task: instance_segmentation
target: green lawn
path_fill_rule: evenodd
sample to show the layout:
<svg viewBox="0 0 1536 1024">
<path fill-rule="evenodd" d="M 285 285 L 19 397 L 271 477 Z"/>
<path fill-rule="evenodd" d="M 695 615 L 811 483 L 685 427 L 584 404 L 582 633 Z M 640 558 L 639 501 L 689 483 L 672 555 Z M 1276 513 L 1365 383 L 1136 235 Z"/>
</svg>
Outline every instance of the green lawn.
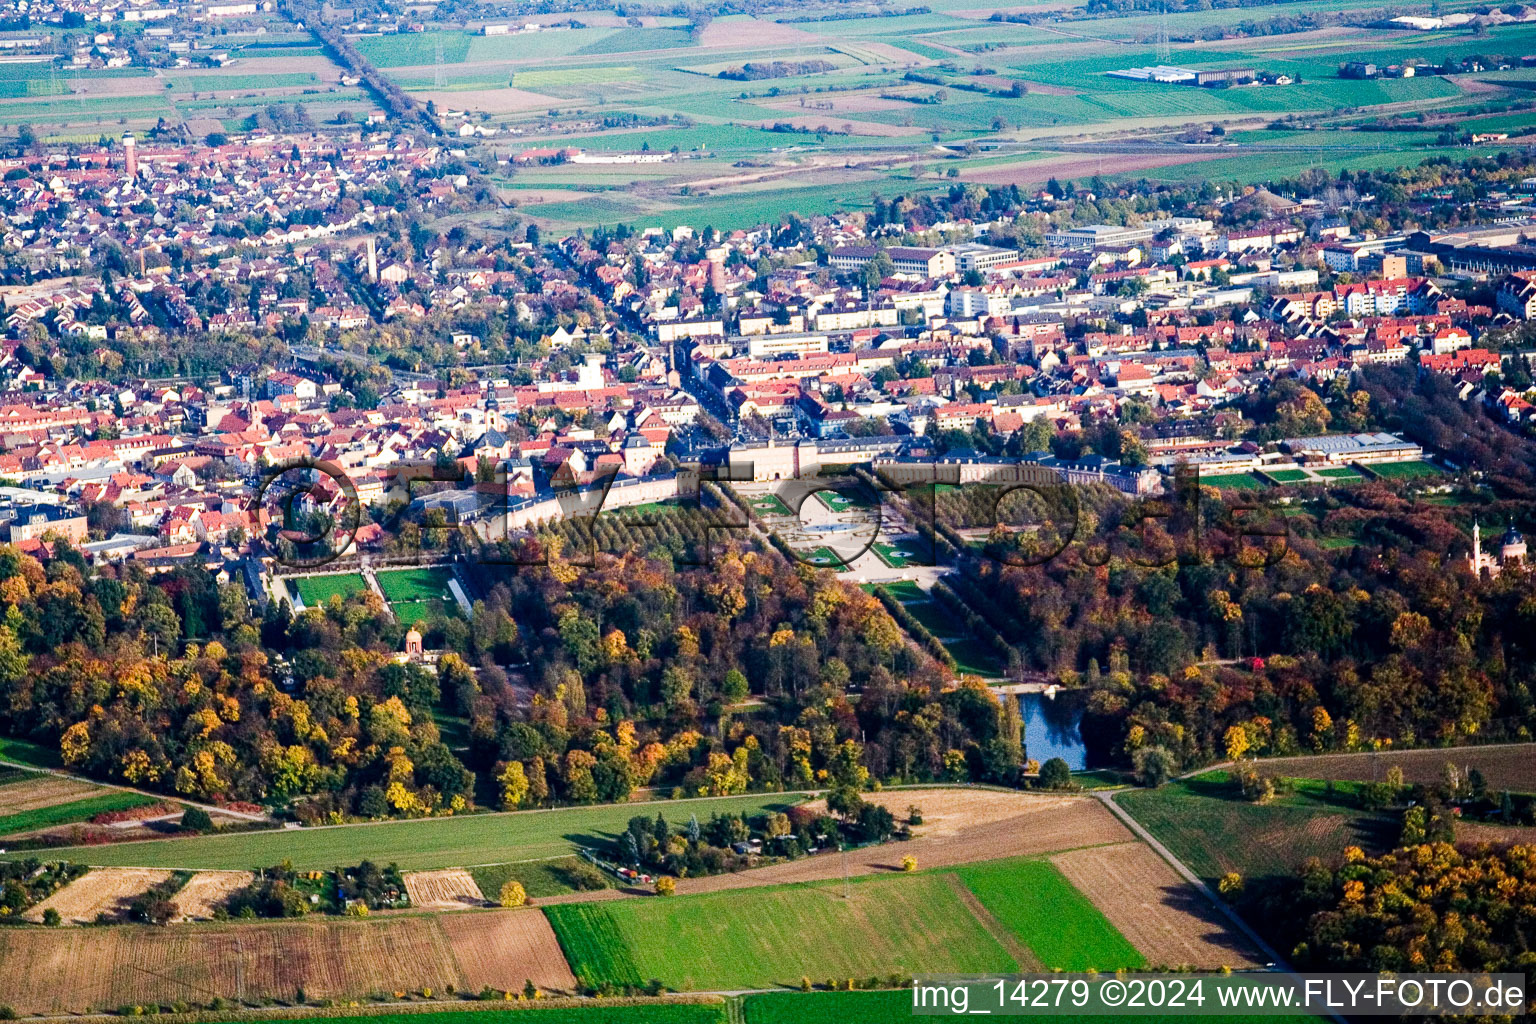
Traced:
<svg viewBox="0 0 1536 1024">
<path fill-rule="evenodd" d="M 390 603 L 430 600 L 448 597 L 448 581 L 453 579 L 453 570 L 444 567 L 380 571 L 376 575 L 380 588 Z"/>
<path fill-rule="evenodd" d="M 955 660 L 957 669 L 963 673 L 991 677 L 1001 674 L 1003 666 L 990 646 L 972 638 L 963 638 L 942 641 L 944 646 Z"/>
<path fill-rule="evenodd" d="M 878 541 L 871 545 L 877 557 L 886 565 L 898 569 L 906 567 L 909 563 L 909 559 L 915 554 L 914 549 L 916 542 L 911 546 L 901 546 Z"/>
<path fill-rule="evenodd" d="M 850 567 L 847 563 L 852 560 L 851 556 L 841 555 L 828 546 L 822 545 L 814 548 L 807 552 L 802 552 L 801 560 L 817 568 L 826 568 L 841 572 L 850 571 Z"/>
<path fill-rule="evenodd" d="M 445 567 L 432 567 L 382 571 L 375 574 L 380 587 L 399 621 L 407 624 L 434 617 L 458 615 L 459 607 L 448 588 L 448 582 L 454 578 L 452 569 Z"/>
<path fill-rule="evenodd" d="M 914 581 L 900 581 L 898 582 L 878 585 L 898 601 L 904 603 L 928 600 L 927 594 Z"/>
<path fill-rule="evenodd" d="M 1413 460 L 1404 462 L 1370 464 L 1365 467 L 1369 472 L 1379 477 L 1390 479 L 1401 479 L 1442 475 L 1441 471 L 1431 464 L 1421 460 Z"/>
<path fill-rule="evenodd" d="M 352 594 L 367 591 L 367 585 L 362 575 L 358 573 L 342 573 L 325 575 L 300 577 L 291 581 L 305 607 L 317 607 L 325 605 L 332 596 L 339 596 L 344 599 Z"/>
<path fill-rule="evenodd" d="M 1305 471 L 1296 469 L 1273 469 L 1264 471 L 1263 475 L 1275 482 L 1285 484 L 1303 483 L 1309 481 L 1309 476 Z"/>
<path fill-rule="evenodd" d="M 245 869 L 276 864 L 289 858 L 299 870 L 325 869 L 366 858 L 382 863 L 397 862 L 402 869 L 416 870 L 555 858 L 570 855 L 576 847 L 608 842 L 626 827 L 630 816 L 660 814 L 685 821 L 690 813 L 706 820 L 711 813 L 731 811 L 749 814 L 784 808 L 797 800 L 781 793 L 684 801 L 663 801 L 396 821 L 294 830 L 275 830 L 59 849 L 57 857 L 99 866 L 135 866 L 192 869 Z M 0 856 L 14 860 L 26 854 L 11 852 Z"/>
<path fill-rule="evenodd" d="M 907 610 L 922 625 L 937 637 L 958 637 L 961 632 L 961 627 L 945 609 L 935 601 L 925 596 L 921 599 L 906 600 L 898 595 L 903 602 Z"/>
<path fill-rule="evenodd" d="M 984 973 L 1017 971 L 1018 964 L 967 908 L 943 872 L 910 875 L 887 875 L 853 881 L 845 901 L 842 882 L 768 887 L 695 896 L 552 906 L 546 910 L 576 975 L 589 982 L 659 979 L 672 988 L 702 990 L 798 986 L 803 976 L 821 980 L 917 972 Z"/>
<path fill-rule="evenodd" d="M 1251 473 L 1227 474 L 1215 474 L 1209 475 L 1202 473 L 1199 479 L 1202 486 L 1209 486 L 1224 489 L 1258 489 L 1266 485 L 1259 477 Z"/>
<path fill-rule="evenodd" d="M 546 897 L 574 891 L 565 874 L 566 869 L 586 862 L 573 856 L 549 860 L 487 865 L 470 869 L 471 876 L 487 899 L 496 900 L 502 887 L 507 881 L 515 879 L 523 885 L 527 895 L 532 898 Z"/>
<path fill-rule="evenodd" d="M 125 810 L 157 803 L 154 799 L 138 794 L 119 791 L 113 791 L 85 799 L 0 817 L 0 837 L 59 825 L 87 821 L 95 815 L 112 811 Z"/>
<path fill-rule="evenodd" d="M 1279 798 L 1266 806 L 1247 802 L 1221 772 L 1169 784 L 1154 790 L 1133 790 L 1120 795 L 1116 801 L 1203 879 L 1212 884 L 1225 872 L 1236 871 L 1249 880 L 1291 873 L 1311 856 L 1335 860 L 1346 845 L 1358 845 L 1372 853 L 1390 849 L 1399 834 L 1399 823 L 1393 815 L 1364 813 L 1342 801 L 1334 803 L 1306 793 Z"/>
<path fill-rule="evenodd" d="M 830 510 L 836 512 L 846 511 L 856 503 L 848 496 L 835 491 L 815 491 L 813 496 L 824 506 Z"/>
<path fill-rule="evenodd" d="M 748 502 L 753 511 L 760 515 L 775 515 L 792 517 L 796 514 L 775 494 L 767 494 L 749 498 Z"/>
<path fill-rule="evenodd" d="M 1072 971 L 1144 968 L 1145 958 L 1115 929 L 1108 919 L 1047 860 L 1010 860 L 961 867 L 955 871 L 988 910 L 1037 955 L 1046 968 Z"/>
</svg>

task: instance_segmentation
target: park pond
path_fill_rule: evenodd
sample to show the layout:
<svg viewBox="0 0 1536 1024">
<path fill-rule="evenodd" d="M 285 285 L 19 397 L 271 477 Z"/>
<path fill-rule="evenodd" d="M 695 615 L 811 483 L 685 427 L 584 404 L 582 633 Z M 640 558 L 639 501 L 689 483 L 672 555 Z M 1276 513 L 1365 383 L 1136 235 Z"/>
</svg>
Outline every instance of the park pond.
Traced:
<svg viewBox="0 0 1536 1024">
<path fill-rule="evenodd" d="M 1042 764 L 1052 758 L 1063 758 L 1072 771 L 1082 771 L 1089 767 L 1087 750 L 1080 729 L 1087 696 L 1086 691 L 1058 691 L 1054 697 L 1039 693 L 1024 693 L 1019 695 L 1026 756 Z"/>
</svg>

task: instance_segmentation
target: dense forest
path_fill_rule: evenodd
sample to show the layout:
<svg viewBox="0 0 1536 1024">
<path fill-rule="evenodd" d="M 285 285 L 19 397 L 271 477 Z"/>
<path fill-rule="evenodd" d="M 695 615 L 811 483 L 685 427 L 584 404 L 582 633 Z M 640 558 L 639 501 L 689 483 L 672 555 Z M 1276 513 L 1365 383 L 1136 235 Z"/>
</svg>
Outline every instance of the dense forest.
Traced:
<svg viewBox="0 0 1536 1024">
<path fill-rule="evenodd" d="M 962 685 L 903 634 L 877 599 L 823 571 L 791 565 L 776 553 L 733 548 L 709 566 L 678 566 L 672 559 L 601 555 L 594 568 L 579 570 L 554 550 L 548 564 L 495 570 L 471 620 L 427 622 L 430 640 L 448 648 L 434 672 L 396 658 L 407 623 L 394 622 L 374 595 L 360 594 L 294 615 L 281 603 L 254 617 L 238 584 L 219 585 L 200 568 L 150 578 L 131 568 L 90 569 L 62 544 L 61 555 L 45 565 L 6 546 L 0 554 L 0 728 L 59 749 L 66 764 L 96 776 L 210 801 L 290 802 L 304 821 L 452 813 L 486 803 L 509 808 L 623 799 L 638 785 L 717 795 L 757 789 L 866 786 L 872 779 L 973 779 L 1016 782 L 1022 759 L 1018 717 L 975 683 Z M 456 753 L 443 742 L 436 719 L 445 714 L 468 718 L 468 747 Z"/>
<path fill-rule="evenodd" d="M 1345 850 L 1342 864 L 1332 870 L 1314 859 L 1278 895 L 1276 921 L 1290 922 L 1295 944 L 1290 953 L 1298 970 L 1377 971 L 1530 971 L 1536 964 L 1529 937 L 1536 924 L 1536 851 L 1525 845 L 1460 847 L 1440 841 L 1409 846 L 1378 857 L 1368 857 L 1356 846 Z"/>
</svg>

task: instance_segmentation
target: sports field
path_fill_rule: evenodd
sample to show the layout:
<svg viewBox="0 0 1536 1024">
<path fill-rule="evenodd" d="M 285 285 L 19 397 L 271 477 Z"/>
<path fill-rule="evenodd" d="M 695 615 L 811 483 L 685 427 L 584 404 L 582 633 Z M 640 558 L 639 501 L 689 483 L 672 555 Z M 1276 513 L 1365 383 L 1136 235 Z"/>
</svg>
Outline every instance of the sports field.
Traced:
<svg viewBox="0 0 1536 1024">
<path fill-rule="evenodd" d="M 468 866 L 570 856 L 578 847 L 608 842 L 625 828 L 630 817 L 639 814 L 707 818 L 710 813 L 731 811 L 754 814 L 795 804 L 795 795 L 763 794 L 751 796 L 651 802 L 395 821 L 300 829 L 289 829 L 56 849 L 49 855 L 97 866 L 132 866 L 198 869 L 249 869 L 291 860 L 297 870 L 321 870 L 365 858 L 411 870 Z M 27 854 L 7 851 L 0 858 L 19 859 Z"/>
<path fill-rule="evenodd" d="M 1304 483 L 1308 481 L 1309 476 L 1304 470 L 1284 469 L 1273 469 L 1264 471 L 1264 476 L 1277 483 L 1286 484 Z"/>
<path fill-rule="evenodd" d="M 367 583 L 359 572 L 299 577 L 288 581 L 297 591 L 299 597 L 307 607 L 317 607 L 326 604 L 332 596 L 339 596 L 344 599 L 352 594 L 367 591 Z"/>
<path fill-rule="evenodd" d="M 843 883 L 834 881 L 683 897 L 555 906 L 546 909 L 575 974 L 591 983 L 656 978 L 679 990 L 721 990 L 799 985 L 802 976 L 825 980 L 922 971 L 980 973 L 1017 970 L 1019 964 L 970 911 L 941 872 L 912 875 L 873 876 L 850 883 L 846 900 Z"/>
</svg>

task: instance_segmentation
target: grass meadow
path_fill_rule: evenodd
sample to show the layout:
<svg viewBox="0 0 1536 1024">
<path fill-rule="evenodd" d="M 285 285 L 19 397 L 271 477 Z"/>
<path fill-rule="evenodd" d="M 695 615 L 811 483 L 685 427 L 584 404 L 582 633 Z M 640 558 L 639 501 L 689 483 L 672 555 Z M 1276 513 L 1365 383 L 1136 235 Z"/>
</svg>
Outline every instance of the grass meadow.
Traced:
<svg viewBox="0 0 1536 1024">
<path fill-rule="evenodd" d="M 794 795 L 760 794 L 751 796 L 649 802 L 504 813 L 473 814 L 448 818 L 399 820 L 353 825 L 263 831 L 57 849 L 51 855 L 97 866 L 130 866 L 184 869 L 251 869 L 291 860 L 297 870 L 321 870 L 367 858 L 382 863 L 396 862 L 405 871 L 570 857 L 576 848 L 610 842 L 634 815 L 678 817 L 685 821 L 691 813 L 705 820 L 712 813 L 731 811 L 750 814 L 783 809 L 797 801 Z M 14 860 L 26 854 L 8 853 L 0 855 Z"/>
<path fill-rule="evenodd" d="M 1363 812 L 1346 801 L 1330 801 L 1322 793 L 1302 792 L 1279 797 L 1265 806 L 1245 801 L 1224 773 L 1210 773 L 1195 778 L 1171 783 L 1157 789 L 1127 791 L 1116 801 L 1203 879 L 1212 884 L 1228 871 L 1235 871 L 1252 880 L 1291 873 L 1311 856 L 1334 859 L 1346 845 L 1357 845 L 1372 853 L 1390 848 L 1398 837 L 1399 823 L 1393 816 Z"/>
</svg>

